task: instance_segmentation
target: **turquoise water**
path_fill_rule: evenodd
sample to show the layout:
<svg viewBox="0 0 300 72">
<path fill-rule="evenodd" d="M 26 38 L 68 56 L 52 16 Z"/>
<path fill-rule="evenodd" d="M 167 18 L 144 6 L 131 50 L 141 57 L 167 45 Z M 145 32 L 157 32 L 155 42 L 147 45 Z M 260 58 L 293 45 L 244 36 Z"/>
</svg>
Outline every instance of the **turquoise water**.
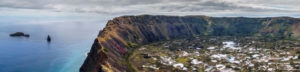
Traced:
<svg viewBox="0 0 300 72">
<path fill-rule="evenodd" d="M 86 53 L 90 50 L 90 48 L 100 29 L 102 29 L 103 23 L 70 23 L 72 24 L 66 23 L 58 23 L 56 24 L 33 24 L 11 25 L 0 25 L 0 72 L 78 72 L 79 69 L 86 57 Z M 19 31 L 30 34 L 30 38 L 20 37 L 9 37 L 10 33 L 18 32 Z M 48 34 L 52 37 L 52 43 L 47 43 L 46 38 Z"/>
</svg>

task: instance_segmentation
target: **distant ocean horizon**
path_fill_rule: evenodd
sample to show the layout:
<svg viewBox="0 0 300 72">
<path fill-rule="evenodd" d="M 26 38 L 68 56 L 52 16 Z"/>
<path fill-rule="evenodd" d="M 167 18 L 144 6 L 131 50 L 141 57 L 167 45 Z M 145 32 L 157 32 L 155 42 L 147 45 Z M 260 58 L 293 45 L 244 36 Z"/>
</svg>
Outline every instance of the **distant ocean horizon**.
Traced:
<svg viewBox="0 0 300 72">
<path fill-rule="evenodd" d="M 0 25 L 0 72 L 78 72 L 81 65 L 86 57 L 86 53 L 89 52 L 90 48 L 100 29 L 102 29 L 104 25 L 101 23 L 71 23 L 69 24 L 22 24 L 18 25 L 14 24 L 10 25 Z M 29 38 L 23 37 L 11 37 L 8 35 L 15 32 L 23 32 L 27 34 L 31 34 Z M 46 40 L 48 34 L 53 39 L 49 44 Z"/>
</svg>

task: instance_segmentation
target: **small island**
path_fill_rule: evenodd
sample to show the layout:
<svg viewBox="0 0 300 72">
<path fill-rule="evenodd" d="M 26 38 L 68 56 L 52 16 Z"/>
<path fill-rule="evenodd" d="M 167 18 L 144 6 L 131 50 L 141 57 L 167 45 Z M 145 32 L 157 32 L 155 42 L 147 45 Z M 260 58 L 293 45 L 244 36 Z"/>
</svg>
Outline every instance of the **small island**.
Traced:
<svg viewBox="0 0 300 72">
<path fill-rule="evenodd" d="M 9 35 L 12 37 L 30 37 L 30 35 L 28 34 L 26 34 L 22 32 L 16 32 Z"/>
</svg>

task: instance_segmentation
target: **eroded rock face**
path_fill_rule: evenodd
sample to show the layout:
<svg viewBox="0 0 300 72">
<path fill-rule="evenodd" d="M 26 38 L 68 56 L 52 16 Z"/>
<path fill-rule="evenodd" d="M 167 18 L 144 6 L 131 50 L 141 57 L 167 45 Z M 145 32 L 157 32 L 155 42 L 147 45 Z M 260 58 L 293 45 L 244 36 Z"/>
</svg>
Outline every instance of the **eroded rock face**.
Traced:
<svg viewBox="0 0 300 72">
<path fill-rule="evenodd" d="M 104 29 L 99 33 L 98 37 L 95 41 L 87 58 L 84 63 L 80 69 L 80 72 L 100 72 L 104 71 L 108 72 L 113 71 L 120 72 L 120 71 L 124 72 L 125 71 L 130 72 L 132 70 L 128 64 L 127 58 L 133 48 L 129 44 L 133 43 L 134 44 L 141 45 L 162 40 L 168 40 L 178 38 L 184 38 L 198 36 L 251 36 L 272 37 L 276 37 L 286 39 L 299 39 L 300 36 L 298 27 L 300 23 L 300 19 L 285 17 L 263 18 L 229 17 L 218 17 L 196 16 L 160 16 L 142 15 L 140 16 L 124 16 L 115 18 L 109 21 Z"/>
</svg>

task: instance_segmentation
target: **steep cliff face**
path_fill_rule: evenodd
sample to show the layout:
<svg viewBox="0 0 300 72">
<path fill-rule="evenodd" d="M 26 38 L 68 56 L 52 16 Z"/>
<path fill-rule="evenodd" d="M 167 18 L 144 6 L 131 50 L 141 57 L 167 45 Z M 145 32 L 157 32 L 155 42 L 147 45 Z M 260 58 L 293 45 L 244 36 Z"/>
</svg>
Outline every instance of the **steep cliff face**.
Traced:
<svg viewBox="0 0 300 72">
<path fill-rule="evenodd" d="M 196 16 L 160 16 L 142 15 L 140 16 L 124 16 L 115 18 L 109 21 L 104 29 L 99 33 L 98 37 L 95 41 L 87 58 L 84 63 L 80 69 L 80 72 L 100 72 L 104 71 L 109 72 L 114 71 L 118 72 L 123 71 L 131 72 L 130 66 L 126 60 L 126 57 L 131 53 L 129 52 L 133 49 L 130 44 L 134 44 L 141 45 L 162 40 L 168 40 L 176 38 L 190 37 L 197 36 L 252 36 L 271 37 L 275 37 L 287 39 L 299 39 L 300 35 L 300 19 L 285 17 L 263 18 L 229 17 L 218 17 Z"/>
</svg>

